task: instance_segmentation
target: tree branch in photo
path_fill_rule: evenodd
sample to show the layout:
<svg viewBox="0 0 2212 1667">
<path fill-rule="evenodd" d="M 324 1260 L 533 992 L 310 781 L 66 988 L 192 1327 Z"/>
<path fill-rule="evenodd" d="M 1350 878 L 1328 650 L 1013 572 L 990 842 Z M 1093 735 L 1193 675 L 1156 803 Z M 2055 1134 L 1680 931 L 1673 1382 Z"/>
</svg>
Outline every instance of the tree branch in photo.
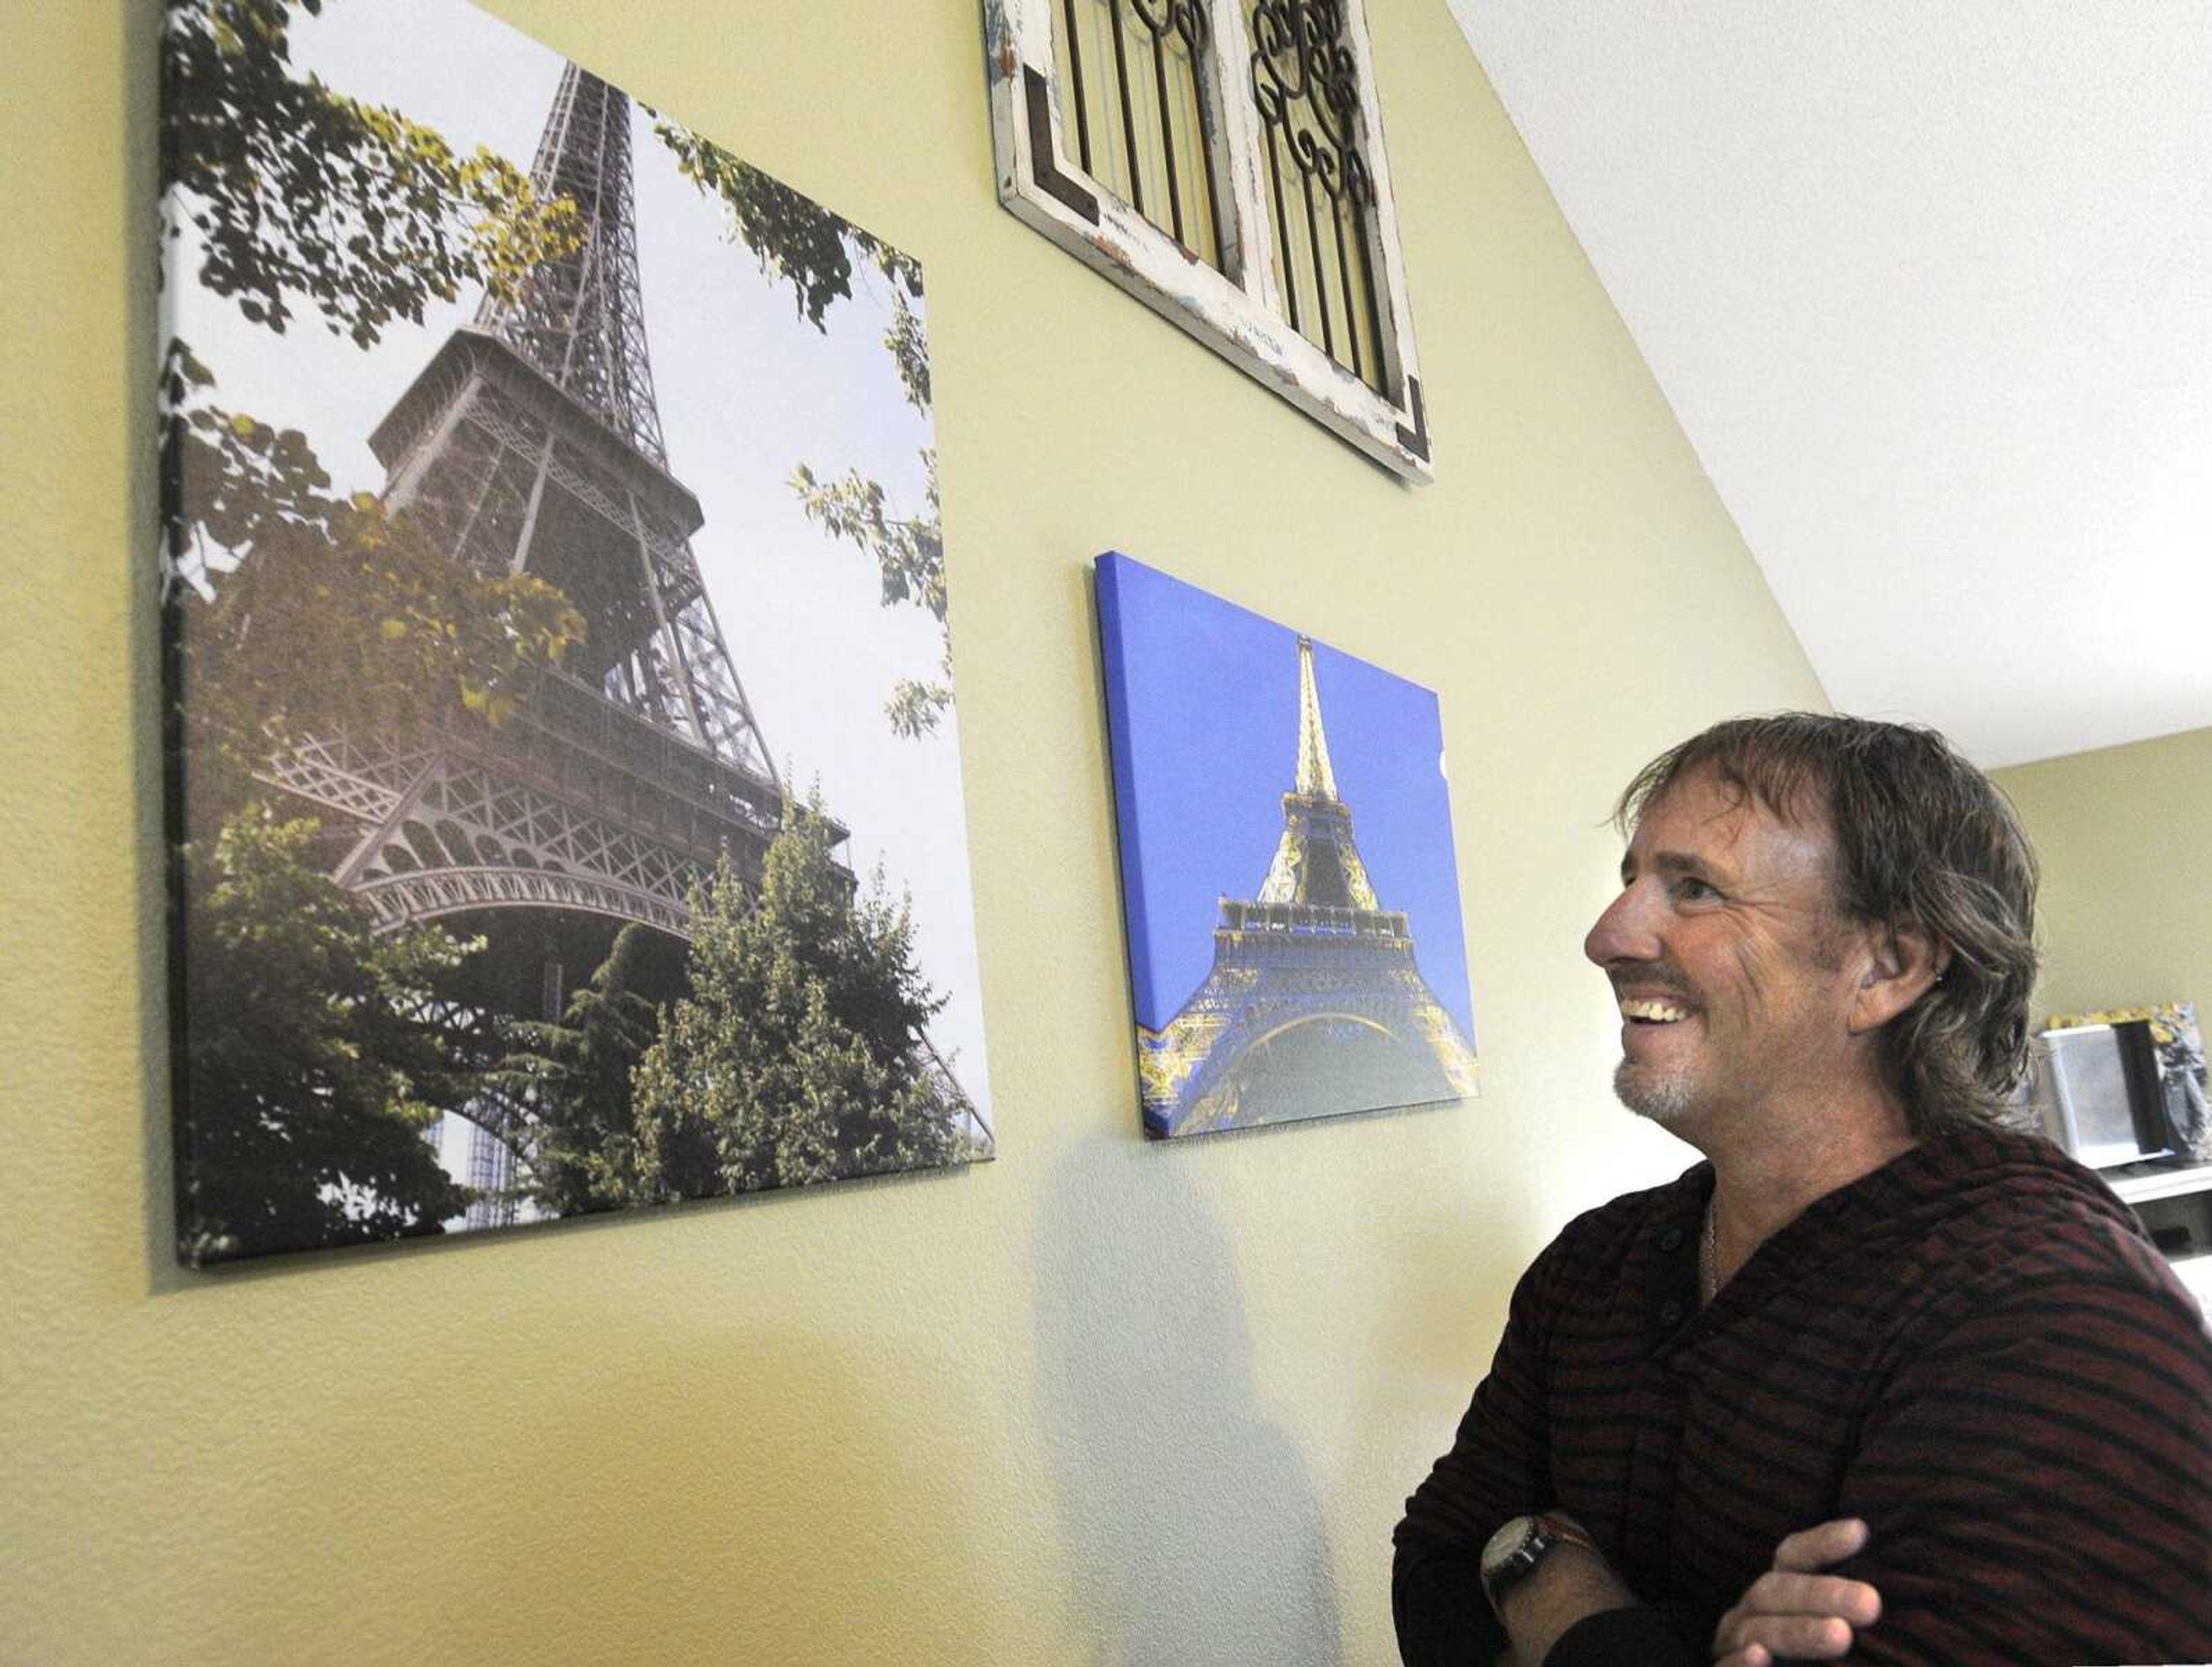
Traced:
<svg viewBox="0 0 2212 1667">
<path fill-rule="evenodd" d="M 404 513 L 395 515 L 368 493 L 337 497 L 307 436 L 213 405 L 213 379 L 182 342 L 174 344 L 162 379 L 169 571 L 188 757 L 229 782 L 218 800 L 233 803 L 273 752 L 311 735 L 428 727 L 464 711 L 496 726 L 510 717 L 538 670 L 556 666 L 586 635 L 586 621 L 558 589 L 530 574 L 485 573 L 447 557 Z"/>
<path fill-rule="evenodd" d="M 234 297 L 243 316 L 282 334 L 303 297 L 331 330 L 368 348 L 396 318 L 420 323 L 430 301 L 452 301 L 473 285 L 511 299 L 535 266 L 576 247 L 582 222 L 573 202 L 538 200 L 526 173 L 483 147 L 463 156 L 438 133 L 392 109 L 365 104 L 292 70 L 290 31 L 295 12 L 319 15 L 324 0 L 169 0 L 165 39 L 163 238 L 175 239 L 188 219 L 203 242 L 198 281 L 213 293 Z"/>
<path fill-rule="evenodd" d="M 799 315 L 826 334 L 825 315 L 835 301 L 850 297 L 856 261 L 874 266 L 890 283 L 893 316 L 883 338 L 908 405 L 927 418 L 933 397 L 922 316 L 911 303 L 922 296 L 921 269 L 913 259 L 710 142 L 672 122 L 659 119 L 653 130 L 677 158 L 680 172 L 704 193 L 721 198 L 733 236 L 753 252 L 765 276 L 791 284 Z M 806 514 L 833 538 L 849 541 L 876 558 L 883 576 L 883 606 L 910 602 L 928 607 L 945 639 L 938 680 L 898 679 L 884 709 L 895 733 L 911 739 L 932 733 L 952 702 L 936 460 L 933 446 L 922 453 L 927 478 L 927 509 L 922 516 L 900 519 L 890 512 L 884 487 L 854 470 L 836 483 L 823 482 L 802 462 L 791 478 Z"/>
<path fill-rule="evenodd" d="M 922 517 L 902 519 L 890 514 L 883 485 L 852 470 L 836 482 L 821 481 L 802 463 L 790 478 L 805 514 L 833 538 L 852 543 L 877 560 L 881 581 L 881 606 L 906 605 L 925 608 L 939 624 L 944 645 L 939 682 L 899 679 L 885 709 L 894 732 L 910 739 L 930 733 L 952 703 L 949 636 L 944 635 L 947 611 L 936 462 L 933 449 L 923 453 L 927 511 Z"/>
<path fill-rule="evenodd" d="M 732 235 L 754 253 L 764 275 L 792 284 L 799 314 L 818 330 L 825 330 L 824 315 L 834 301 L 851 297 L 855 258 L 873 266 L 892 284 L 894 297 L 921 298 L 923 285 L 919 262 L 686 127 L 657 118 L 653 131 L 676 158 L 680 173 L 705 194 L 720 198 L 729 216 Z M 917 405 L 927 407 L 926 373 Z"/>
</svg>

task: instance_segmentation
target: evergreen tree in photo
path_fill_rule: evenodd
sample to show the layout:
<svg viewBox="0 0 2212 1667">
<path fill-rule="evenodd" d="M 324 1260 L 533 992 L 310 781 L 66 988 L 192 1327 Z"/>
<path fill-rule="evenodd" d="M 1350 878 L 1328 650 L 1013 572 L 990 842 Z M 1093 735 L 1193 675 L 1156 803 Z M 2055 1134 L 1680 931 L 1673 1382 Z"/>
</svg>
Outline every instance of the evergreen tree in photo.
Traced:
<svg viewBox="0 0 2212 1667">
<path fill-rule="evenodd" d="M 831 856 L 818 804 L 793 817 L 770 849 L 757 893 L 744 885 L 726 859 L 694 895 L 689 994 L 666 1011 L 660 1035 L 639 1063 L 635 1086 L 635 1141 L 623 1157 L 627 1198 L 640 1202 L 807 1183 L 853 1175 L 945 1164 L 973 1154 L 962 1129 L 968 1107 L 924 1042 L 925 1025 L 944 1006 L 917 969 L 908 911 L 885 896 L 879 874 L 861 897 Z"/>
<path fill-rule="evenodd" d="M 600 1211 L 623 1204 L 635 1135 L 632 1084 L 637 1065 L 658 1034 L 659 1012 L 641 991 L 655 946 L 649 929 L 633 922 L 622 928 L 605 959 L 589 981 L 571 995 L 559 1022 L 515 1022 L 510 1029 L 523 1046 L 503 1059 L 493 1079 L 530 1109 L 530 1135 L 520 1157 L 528 1196 L 544 1212 L 556 1216 Z"/>
<path fill-rule="evenodd" d="M 373 935 L 367 916 L 311 860 L 317 824 L 311 819 L 285 820 L 252 805 L 235 812 L 212 839 L 185 848 L 184 863 L 197 908 L 183 981 L 185 1107 L 179 1132 L 191 1160 L 179 1165 L 179 1240 L 188 1259 L 204 1262 L 262 1250 L 370 1241 L 437 1231 L 471 1196 L 447 1176 L 426 1136 L 446 1111 L 459 1110 L 471 1093 L 445 1031 L 424 1013 L 432 986 L 473 947 L 434 928 Z"/>
</svg>

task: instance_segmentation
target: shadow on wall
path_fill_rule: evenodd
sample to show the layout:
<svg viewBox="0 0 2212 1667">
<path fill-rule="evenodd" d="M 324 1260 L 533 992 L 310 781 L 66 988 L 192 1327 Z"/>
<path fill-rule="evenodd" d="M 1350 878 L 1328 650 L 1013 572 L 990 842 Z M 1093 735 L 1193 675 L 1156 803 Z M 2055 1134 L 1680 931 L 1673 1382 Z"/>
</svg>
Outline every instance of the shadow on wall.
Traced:
<svg viewBox="0 0 2212 1667">
<path fill-rule="evenodd" d="M 1099 1136 L 1062 1154 L 1040 1205 L 1036 1264 L 1039 1419 L 1052 1451 L 1079 1615 L 1092 1647 L 1082 1659 L 1111 1667 L 1178 1667 L 1266 1662 L 1273 1667 L 1329 1667 L 1340 1660 L 1338 1603 L 1320 1507 L 1304 1462 L 1288 1435 L 1255 1410 L 1249 1337 L 1231 1244 L 1223 1226 L 1186 1177 L 1188 1154 Z"/>
</svg>

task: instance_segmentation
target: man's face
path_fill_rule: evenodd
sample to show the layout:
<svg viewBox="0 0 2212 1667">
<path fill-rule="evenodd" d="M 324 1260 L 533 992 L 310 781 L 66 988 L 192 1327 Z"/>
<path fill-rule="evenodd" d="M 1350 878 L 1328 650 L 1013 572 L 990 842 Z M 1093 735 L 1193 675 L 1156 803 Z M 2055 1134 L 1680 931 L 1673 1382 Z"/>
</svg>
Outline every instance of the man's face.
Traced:
<svg viewBox="0 0 2212 1667">
<path fill-rule="evenodd" d="M 1679 780 L 1644 809 L 1622 865 L 1623 890 L 1588 934 L 1584 953 L 1607 972 L 1622 1008 L 1622 1056 L 1615 1090 L 1630 1109 L 1666 1124 L 1704 1128 L 1804 1091 L 1832 1087 L 1845 1067 L 1852 986 L 1863 966 L 1848 952 L 1854 937 L 1832 908 L 1833 841 L 1824 821 L 1792 825 L 1701 770 Z"/>
</svg>

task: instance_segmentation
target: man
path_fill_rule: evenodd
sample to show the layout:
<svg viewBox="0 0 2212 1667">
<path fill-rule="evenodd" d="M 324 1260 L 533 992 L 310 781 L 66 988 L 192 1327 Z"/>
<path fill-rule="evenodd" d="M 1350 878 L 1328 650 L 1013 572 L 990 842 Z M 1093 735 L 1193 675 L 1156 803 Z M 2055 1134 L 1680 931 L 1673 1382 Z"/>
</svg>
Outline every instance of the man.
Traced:
<svg viewBox="0 0 2212 1667">
<path fill-rule="evenodd" d="M 1522 1667 L 1832 1659 L 1939 1666 L 2212 1660 L 2212 1349 L 2192 1302 L 2125 1209 L 2090 1171 L 2004 1122 L 2007 1096 L 2022 1073 L 2033 969 L 2034 861 L 1996 789 L 1931 732 L 1843 717 L 1790 715 L 1723 723 L 1655 759 L 1621 796 L 1622 888 L 1584 943 L 1611 982 L 1624 1019 L 1617 1094 L 1706 1155 L 1674 1183 L 1620 1198 L 1573 1221 L 1521 1280 L 1491 1372 L 1397 1531 L 1393 1602 L 1401 1654 L 1411 1667 L 1510 1660 Z"/>
</svg>

